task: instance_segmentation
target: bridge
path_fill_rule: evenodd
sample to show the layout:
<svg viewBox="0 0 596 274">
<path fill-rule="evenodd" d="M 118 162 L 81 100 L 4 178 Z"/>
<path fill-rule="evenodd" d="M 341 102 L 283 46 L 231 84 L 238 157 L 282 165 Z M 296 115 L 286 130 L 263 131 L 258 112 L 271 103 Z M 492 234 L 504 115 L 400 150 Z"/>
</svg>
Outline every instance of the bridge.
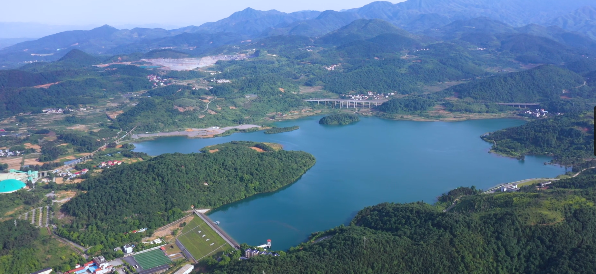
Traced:
<svg viewBox="0 0 596 274">
<path fill-rule="evenodd" d="M 522 107 L 525 108 L 531 106 L 536 106 L 541 105 L 538 103 L 497 103 L 497 105 L 501 105 L 517 107 L 522 108 Z"/>
<path fill-rule="evenodd" d="M 354 107 L 352 108 L 357 108 L 359 105 L 364 108 L 365 107 L 371 108 L 373 105 L 377 106 L 389 100 L 384 99 L 374 100 L 367 100 L 345 99 L 307 99 L 306 102 L 317 102 L 317 104 L 323 103 L 326 105 L 328 104 L 336 107 L 338 104 L 340 108 L 346 107 L 347 108 Z"/>
</svg>

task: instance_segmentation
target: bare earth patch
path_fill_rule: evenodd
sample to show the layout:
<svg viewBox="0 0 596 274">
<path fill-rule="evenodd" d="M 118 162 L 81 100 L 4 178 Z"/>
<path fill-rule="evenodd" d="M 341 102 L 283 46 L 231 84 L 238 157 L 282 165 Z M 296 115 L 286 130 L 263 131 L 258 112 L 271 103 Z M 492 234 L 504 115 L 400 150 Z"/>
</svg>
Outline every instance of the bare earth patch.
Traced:
<svg viewBox="0 0 596 274">
<path fill-rule="evenodd" d="M 310 93 L 320 91 L 323 89 L 323 86 L 311 86 L 313 87 L 305 86 L 300 86 L 299 89 L 300 93 Z"/>
<path fill-rule="evenodd" d="M 212 149 L 214 150 L 209 150 L 209 153 L 214 153 L 219 151 L 219 149 Z"/>
<path fill-rule="evenodd" d="M 27 165 L 42 165 L 43 163 L 38 161 L 37 159 L 25 159 L 25 160 L 24 164 Z"/>
<path fill-rule="evenodd" d="M 25 207 L 22 205 L 12 210 L 5 213 L 4 216 L 8 216 L 13 214 L 19 210 L 20 210 Z"/>
<path fill-rule="evenodd" d="M 68 129 L 75 130 L 84 131 L 88 131 L 88 126 L 86 125 L 74 125 L 76 126 L 67 127 Z"/>
<path fill-rule="evenodd" d="M 172 233 L 175 229 L 179 229 L 179 234 L 182 230 L 182 227 L 180 227 L 180 224 L 184 222 L 189 223 L 193 219 L 195 215 L 190 215 L 184 219 L 180 222 L 178 223 L 162 229 L 163 228 L 155 229 L 158 230 L 148 239 L 151 240 L 161 238 L 169 242 L 173 242 L 173 237 Z"/>
<path fill-rule="evenodd" d="M 34 86 L 34 88 L 44 88 L 46 89 L 53 85 L 60 83 L 61 82 L 57 82 L 53 83 L 50 83 L 42 85 Z"/>
<path fill-rule="evenodd" d="M 35 151 L 40 151 L 41 147 L 38 145 L 34 145 L 30 143 L 25 143 L 24 146 L 29 149 L 30 148 L 37 150 Z"/>
<path fill-rule="evenodd" d="M 263 149 L 255 147 L 249 147 L 252 149 L 258 152 L 265 152 Z"/>
<path fill-rule="evenodd" d="M 16 158 L 0 158 L 0 163 L 7 164 L 8 164 L 8 169 L 20 169 L 22 160 L 22 157 L 18 157 Z"/>
</svg>

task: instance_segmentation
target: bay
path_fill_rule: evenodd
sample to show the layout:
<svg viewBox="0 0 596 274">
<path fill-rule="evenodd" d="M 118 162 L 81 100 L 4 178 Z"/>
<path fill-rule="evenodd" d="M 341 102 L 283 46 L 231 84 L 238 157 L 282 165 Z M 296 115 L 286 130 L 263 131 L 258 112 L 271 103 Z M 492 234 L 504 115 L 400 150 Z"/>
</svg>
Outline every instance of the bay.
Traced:
<svg viewBox="0 0 596 274">
<path fill-rule="evenodd" d="M 247 199 L 215 209 L 208 214 L 215 221 L 220 221 L 220 226 L 238 242 L 259 245 L 271 239 L 274 250 L 284 250 L 305 240 L 312 232 L 321 231 L 349 222 L 357 212 L 365 207 L 384 202 L 402 203 L 420 201 L 432 203 L 443 193 L 460 186 L 475 186 L 484 190 L 498 184 L 530 178 L 551 177 L 564 173 L 564 168 L 543 164 L 551 159 L 547 157 L 526 157 L 525 162 L 488 153 L 491 146 L 478 137 L 485 133 L 520 125 L 525 121 L 510 119 L 474 120 L 459 122 L 423 122 L 386 120 L 373 117 L 363 118 L 356 124 L 345 126 L 326 126 L 317 124 L 320 117 L 311 117 L 303 119 L 277 123 L 279 127 L 299 125 L 300 129 L 290 132 L 270 135 L 259 132 L 234 134 L 230 136 L 208 139 L 191 139 L 184 137 L 168 137 L 137 143 L 135 151 L 145 152 L 152 156 L 174 152 L 187 153 L 196 152 L 206 146 L 239 140 L 280 143 L 287 150 L 300 150 L 313 154 L 318 162 L 297 182 L 276 192 L 257 195 Z"/>
</svg>

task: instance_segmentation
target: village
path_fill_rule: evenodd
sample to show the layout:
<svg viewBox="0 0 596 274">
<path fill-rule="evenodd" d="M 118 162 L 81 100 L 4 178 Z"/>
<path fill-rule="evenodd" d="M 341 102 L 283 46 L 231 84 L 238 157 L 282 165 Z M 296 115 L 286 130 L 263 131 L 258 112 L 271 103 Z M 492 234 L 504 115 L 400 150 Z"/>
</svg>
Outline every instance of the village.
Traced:
<svg viewBox="0 0 596 274">
<path fill-rule="evenodd" d="M 25 152 L 21 151 L 11 151 L 8 149 L 3 149 L 5 150 L 0 149 L 0 157 L 7 157 L 20 156 Z"/>
<path fill-rule="evenodd" d="M 397 93 L 392 92 L 388 93 L 380 93 L 380 94 L 370 91 L 366 93 L 368 94 L 360 94 L 354 95 L 348 94 L 342 95 L 340 96 L 346 99 L 359 100 L 380 100 L 388 98 L 395 95 Z"/>
</svg>

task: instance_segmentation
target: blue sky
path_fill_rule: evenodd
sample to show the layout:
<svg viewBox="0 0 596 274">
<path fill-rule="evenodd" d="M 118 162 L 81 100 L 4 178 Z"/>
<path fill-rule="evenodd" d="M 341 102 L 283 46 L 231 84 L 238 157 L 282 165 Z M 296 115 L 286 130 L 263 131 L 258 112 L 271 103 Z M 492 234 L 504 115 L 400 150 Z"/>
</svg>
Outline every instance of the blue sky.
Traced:
<svg viewBox="0 0 596 274">
<path fill-rule="evenodd" d="M 216 21 L 226 17 L 235 12 L 249 7 L 260 10 L 267 10 L 274 9 L 285 12 L 290 12 L 304 10 L 339 10 L 360 7 L 372 2 L 372 0 L 301 0 L 297 1 L 269 0 L 179 0 L 156 1 L 152 0 L 18 0 L 16 1 L 4 1 L 0 14 L 0 22 L 32 22 L 55 25 L 76 25 L 81 26 L 109 24 L 116 26 L 154 26 L 177 27 L 191 25 L 198 25 L 202 23 Z M 392 0 L 393 4 L 401 0 Z"/>
</svg>

